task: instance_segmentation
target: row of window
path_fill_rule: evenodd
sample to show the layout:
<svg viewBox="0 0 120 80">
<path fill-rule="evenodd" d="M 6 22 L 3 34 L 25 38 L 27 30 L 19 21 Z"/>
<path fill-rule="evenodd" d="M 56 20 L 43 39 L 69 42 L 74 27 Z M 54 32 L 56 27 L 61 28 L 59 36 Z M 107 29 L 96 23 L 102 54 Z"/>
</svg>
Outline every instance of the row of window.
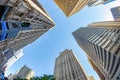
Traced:
<svg viewBox="0 0 120 80">
<path fill-rule="evenodd" d="M 7 6 L 0 5 L 0 20 L 4 20 L 4 18 L 5 18 L 7 14 L 10 9 L 11 8 L 13 7 Z"/>
<path fill-rule="evenodd" d="M 17 21 L 17 23 L 15 22 L 11 22 L 13 28 L 17 28 L 24 27 L 22 28 L 27 27 L 31 26 L 30 25 L 30 23 L 26 22 L 21 22 L 20 25 Z M 9 29 L 8 22 L 2 21 L 0 23 L 0 30 L 3 30 L 4 31 Z"/>
</svg>

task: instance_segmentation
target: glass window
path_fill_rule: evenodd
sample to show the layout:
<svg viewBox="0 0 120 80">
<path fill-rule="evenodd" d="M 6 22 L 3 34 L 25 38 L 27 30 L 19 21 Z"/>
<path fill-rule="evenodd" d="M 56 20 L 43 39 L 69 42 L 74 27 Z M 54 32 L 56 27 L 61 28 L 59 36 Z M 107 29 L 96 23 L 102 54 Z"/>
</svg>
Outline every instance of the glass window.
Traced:
<svg viewBox="0 0 120 80">
<path fill-rule="evenodd" d="M 6 6 L 0 5 L 0 20 L 4 20 L 5 17 L 7 13 L 11 7 L 10 6 Z"/>
<path fill-rule="evenodd" d="M 2 30 L 2 26 L 0 21 L 0 30 Z"/>
<path fill-rule="evenodd" d="M 2 34 L 0 36 L 0 40 L 5 40 L 7 37 L 8 33 L 2 32 Z"/>
<path fill-rule="evenodd" d="M 19 24 L 14 22 L 12 24 L 14 28 L 20 28 Z"/>
<path fill-rule="evenodd" d="M 48 27 L 44 26 L 45 29 L 48 29 L 46 28 Z"/>
<path fill-rule="evenodd" d="M 29 27 L 30 25 L 30 23 L 26 22 L 22 22 L 21 25 L 21 27 Z"/>
<path fill-rule="evenodd" d="M 23 13 L 17 14 L 20 16 L 21 17 L 25 14 Z"/>
</svg>

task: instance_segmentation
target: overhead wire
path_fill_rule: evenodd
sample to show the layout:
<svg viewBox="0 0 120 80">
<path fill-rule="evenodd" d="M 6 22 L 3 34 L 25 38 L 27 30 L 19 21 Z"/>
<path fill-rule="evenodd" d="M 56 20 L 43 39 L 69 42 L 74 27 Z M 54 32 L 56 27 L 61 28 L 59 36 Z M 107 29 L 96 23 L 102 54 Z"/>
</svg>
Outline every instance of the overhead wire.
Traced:
<svg viewBox="0 0 120 80">
<path fill-rule="evenodd" d="M 56 58 L 54 52 L 45 39 L 46 38 L 42 38 L 44 42 L 50 51 L 54 58 Z"/>
</svg>

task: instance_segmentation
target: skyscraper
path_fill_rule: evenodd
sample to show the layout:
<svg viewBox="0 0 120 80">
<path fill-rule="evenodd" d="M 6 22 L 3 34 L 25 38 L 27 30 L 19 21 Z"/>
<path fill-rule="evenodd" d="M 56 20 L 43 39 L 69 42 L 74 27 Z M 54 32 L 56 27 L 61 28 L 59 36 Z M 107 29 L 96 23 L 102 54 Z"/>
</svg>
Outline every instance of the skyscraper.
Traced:
<svg viewBox="0 0 120 80">
<path fill-rule="evenodd" d="M 114 20 L 120 20 L 120 6 L 112 8 L 111 9 L 111 10 Z"/>
<path fill-rule="evenodd" d="M 1 66 L 5 64 L 6 60 L 4 57 L 5 56 L 6 55 L 10 55 L 7 57 L 8 59 L 14 55 L 13 53 L 19 50 L 27 45 L 31 43 L 41 36 L 41 35 L 45 33 L 49 30 L 55 25 L 53 21 L 49 16 L 42 6 L 41 6 L 37 0 L 1 0 L 0 3 L 0 21 L 0 56 L 1 56 L 4 58 L 0 59 L 0 63 L 3 61 L 1 65 Z"/>
<path fill-rule="evenodd" d="M 79 28 L 81 29 L 76 30 L 73 34 L 80 47 L 85 51 L 88 57 L 89 61 L 91 64 L 93 68 L 98 74 L 100 76 L 101 80 L 120 80 L 120 24 L 119 26 L 113 25 L 107 26 L 108 24 L 104 26 L 105 25 L 98 25 L 98 23 L 104 24 L 107 22 L 97 22 L 97 24 L 92 24 L 88 26 L 90 27 Z M 91 26 L 94 25 L 93 27 Z"/>
<path fill-rule="evenodd" d="M 16 77 L 22 78 L 25 79 L 30 80 L 30 77 L 31 79 L 34 75 L 34 71 L 25 65 L 17 72 L 19 73 L 16 73 Z"/>
<path fill-rule="evenodd" d="M 114 1 L 116 0 L 102 0 L 103 4 L 106 4 Z"/>
<path fill-rule="evenodd" d="M 0 20 L 11 21 L 24 21 L 36 23 L 40 23 L 41 24 L 43 22 L 45 22 L 44 25 L 45 23 L 50 25 L 53 26 L 54 24 L 52 20 L 49 16 L 45 10 L 37 0 L 1 0 L 0 3 L 1 4 L 0 7 L 0 13 L 1 11 L 0 16 Z"/>
<path fill-rule="evenodd" d="M 95 80 L 93 76 L 88 76 L 88 80 Z"/>
<path fill-rule="evenodd" d="M 87 80 L 87 78 L 80 64 L 77 59 L 74 55 L 72 50 L 68 50 L 66 49 L 65 51 L 61 52 L 59 57 L 57 58 L 56 59 L 54 73 L 55 78 L 56 76 L 56 80 Z"/>
<path fill-rule="evenodd" d="M 94 6 L 101 5 L 99 4 L 104 4 L 104 5 L 114 1 L 116 0 L 91 0 L 88 4 L 89 7 Z"/>
<path fill-rule="evenodd" d="M 90 7 L 95 5 L 94 4 L 99 0 L 90 0 L 87 5 Z"/>
<path fill-rule="evenodd" d="M 93 22 L 92 24 L 88 24 L 88 27 L 104 27 L 102 26 L 107 27 L 114 27 L 112 28 L 116 27 L 114 28 L 120 28 L 120 22 L 118 21 L 102 21 L 100 22 Z"/>
<path fill-rule="evenodd" d="M 3 67 L 7 68 L 4 70 L 6 70 L 19 59 L 23 56 L 23 50 L 19 50 L 16 52 L 14 52 L 14 56 L 13 56 L 9 59 L 7 61 L 4 65 Z"/>
<path fill-rule="evenodd" d="M 55 3 L 60 7 L 67 17 L 68 17 L 76 13 L 87 5 L 90 0 L 54 0 Z"/>
</svg>

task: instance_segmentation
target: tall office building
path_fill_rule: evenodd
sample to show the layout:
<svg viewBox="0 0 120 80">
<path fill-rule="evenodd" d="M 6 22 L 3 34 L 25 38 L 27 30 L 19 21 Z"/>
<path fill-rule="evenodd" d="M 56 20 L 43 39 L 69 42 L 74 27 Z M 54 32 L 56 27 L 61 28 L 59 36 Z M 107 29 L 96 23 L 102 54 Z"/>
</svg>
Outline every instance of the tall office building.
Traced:
<svg viewBox="0 0 120 80">
<path fill-rule="evenodd" d="M 7 76 L 8 80 L 14 80 L 15 76 L 16 75 L 10 74 Z"/>
<path fill-rule="evenodd" d="M 111 10 L 114 20 L 120 20 L 120 6 L 112 8 L 111 9 Z"/>
<path fill-rule="evenodd" d="M 101 5 L 99 4 L 104 4 L 104 5 L 112 2 L 116 0 L 91 0 L 89 4 L 88 2 L 88 5 L 89 7 L 94 6 Z"/>
<path fill-rule="evenodd" d="M 90 0 L 87 5 L 88 5 L 88 7 L 94 6 L 94 4 L 99 0 Z"/>
<path fill-rule="evenodd" d="M 4 57 L 1 60 L 0 58 L 0 63 L 2 60 L 2 64 L 0 64 L 0 68 L 4 63 L 5 65 L 5 55 L 10 55 L 7 57 L 8 59 L 13 56 L 14 52 L 18 51 L 19 50 L 25 46 L 31 43 L 41 36 L 43 34 L 49 30 L 55 25 L 53 21 L 49 16 L 42 6 L 41 6 L 37 0 L 0 0 L 0 32 L 0 56 Z"/>
<path fill-rule="evenodd" d="M 105 22 L 97 22 L 97 24 L 92 24 L 88 26 L 90 27 L 79 28 L 81 29 L 76 30 L 73 34 L 80 47 L 85 51 L 88 57 L 89 61 L 91 64 L 93 68 L 98 74 L 100 76 L 101 80 L 120 80 L 120 24 L 119 26 L 113 25 L 111 27 L 111 23 L 107 28 L 107 25 L 103 26 L 105 25 L 98 25 L 98 23 L 101 24 L 99 23 L 103 24 Z M 94 25 L 93 27 L 91 26 Z"/>
<path fill-rule="evenodd" d="M 34 75 L 34 71 L 25 65 L 16 73 L 16 75 L 14 76 L 25 79 L 30 80 L 30 77 L 31 79 Z"/>
<path fill-rule="evenodd" d="M 90 0 L 54 0 L 55 3 L 60 7 L 67 17 L 68 17 L 76 13 L 87 5 Z"/>
<path fill-rule="evenodd" d="M 88 76 L 88 80 L 95 80 L 93 76 Z"/>
<path fill-rule="evenodd" d="M 102 0 L 102 4 L 106 4 L 114 1 L 116 0 Z"/>
<path fill-rule="evenodd" d="M 88 27 L 114 27 L 112 28 L 116 27 L 114 28 L 120 28 L 120 22 L 118 21 L 103 21 L 99 22 L 93 22 L 92 24 L 88 24 Z"/>
<path fill-rule="evenodd" d="M 1 0 L 0 3 L 0 13 L 1 11 L 0 16 L 0 20 L 11 21 L 24 21 L 37 23 L 41 23 L 43 22 L 44 24 L 48 24 L 52 26 L 54 25 L 53 21 L 52 20 L 49 16 L 45 10 L 37 0 Z"/>
<path fill-rule="evenodd" d="M 3 67 L 5 67 L 5 70 L 8 70 L 9 68 L 10 67 L 19 59 L 23 56 L 23 50 L 17 50 L 19 51 L 13 53 L 15 54 L 9 59 L 7 61 L 4 65 Z"/>
<path fill-rule="evenodd" d="M 56 76 L 56 80 L 87 80 L 87 78 L 80 64 L 77 59 L 74 55 L 72 50 L 66 50 L 62 52 L 61 52 L 59 57 L 57 58 L 56 59 L 54 73 L 55 78 Z"/>
</svg>

